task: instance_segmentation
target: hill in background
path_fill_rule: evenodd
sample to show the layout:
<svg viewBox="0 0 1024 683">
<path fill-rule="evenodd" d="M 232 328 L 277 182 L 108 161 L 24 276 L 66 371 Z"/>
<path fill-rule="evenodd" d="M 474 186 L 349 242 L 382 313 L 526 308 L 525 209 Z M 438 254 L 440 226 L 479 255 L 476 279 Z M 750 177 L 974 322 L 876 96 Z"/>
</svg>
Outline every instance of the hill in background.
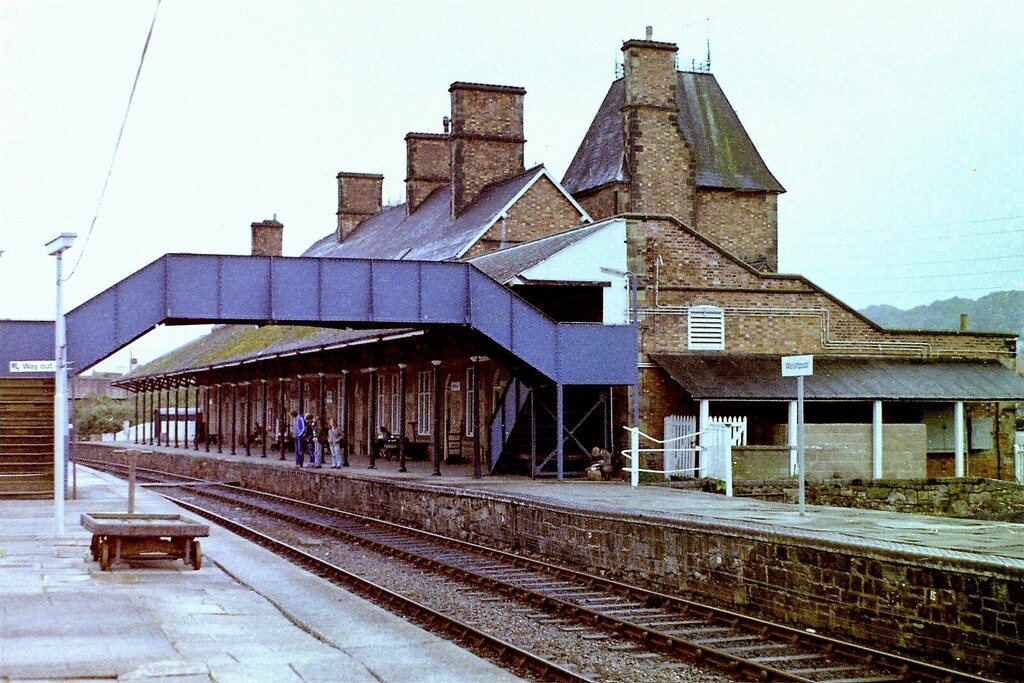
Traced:
<svg viewBox="0 0 1024 683">
<path fill-rule="evenodd" d="M 873 305 L 859 310 L 862 314 L 884 327 L 906 329 L 958 330 L 960 325 L 960 314 L 968 314 L 968 330 L 977 331 L 1015 332 L 1024 339 L 1024 290 L 1013 290 L 992 293 L 975 300 L 956 297 L 905 310 L 886 305 Z M 1018 351 L 1022 344 L 1018 340 Z"/>
</svg>

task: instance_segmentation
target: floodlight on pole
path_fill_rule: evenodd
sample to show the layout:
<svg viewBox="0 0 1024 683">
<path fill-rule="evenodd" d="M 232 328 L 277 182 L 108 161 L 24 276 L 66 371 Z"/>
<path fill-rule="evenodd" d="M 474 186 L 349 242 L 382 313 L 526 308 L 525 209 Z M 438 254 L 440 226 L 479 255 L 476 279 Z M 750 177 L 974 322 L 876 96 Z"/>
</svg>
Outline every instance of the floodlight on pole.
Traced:
<svg viewBox="0 0 1024 683">
<path fill-rule="evenodd" d="M 55 389 L 54 412 L 54 509 L 57 536 L 64 534 L 65 456 L 67 433 L 67 378 L 65 325 L 62 298 L 62 254 L 71 247 L 77 234 L 64 232 L 46 244 L 49 255 L 56 257 L 56 305 L 55 328 Z"/>
</svg>

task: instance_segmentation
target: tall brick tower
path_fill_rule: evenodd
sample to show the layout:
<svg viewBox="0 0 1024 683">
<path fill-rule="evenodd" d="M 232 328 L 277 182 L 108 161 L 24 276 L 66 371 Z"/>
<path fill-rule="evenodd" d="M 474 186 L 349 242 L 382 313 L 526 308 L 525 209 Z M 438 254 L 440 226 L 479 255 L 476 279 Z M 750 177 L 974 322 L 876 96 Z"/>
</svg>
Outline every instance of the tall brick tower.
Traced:
<svg viewBox="0 0 1024 683">
<path fill-rule="evenodd" d="M 675 44 L 643 40 L 630 40 L 623 45 L 625 102 L 623 107 L 625 150 L 624 162 L 629 174 L 629 199 L 627 211 L 672 215 L 690 226 L 696 225 L 696 191 L 693 153 L 678 125 L 679 112 L 676 96 L 677 82 L 675 60 L 678 49 Z"/>
</svg>

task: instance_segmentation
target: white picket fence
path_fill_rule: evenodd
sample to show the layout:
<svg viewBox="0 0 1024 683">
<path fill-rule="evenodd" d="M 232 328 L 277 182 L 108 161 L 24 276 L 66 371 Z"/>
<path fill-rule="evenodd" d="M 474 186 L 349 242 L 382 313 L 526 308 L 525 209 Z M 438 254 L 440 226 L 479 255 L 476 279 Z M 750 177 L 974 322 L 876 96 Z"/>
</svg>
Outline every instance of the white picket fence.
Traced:
<svg viewBox="0 0 1024 683">
<path fill-rule="evenodd" d="M 642 432 L 637 428 L 625 427 L 630 433 L 630 448 L 622 452 L 629 464 L 624 469 L 630 473 L 632 487 L 639 486 L 639 472 L 659 473 L 667 480 L 673 475 L 714 478 L 724 480 L 727 497 L 732 495 L 732 475 L 731 434 L 726 424 L 719 422 L 712 422 L 705 427 L 704 432 L 693 432 L 662 440 L 657 439 Z M 662 467 L 658 469 L 640 467 L 641 453 L 661 454 Z M 641 436 L 651 446 L 640 447 Z M 684 467 L 677 467 L 677 459 L 683 463 Z"/>
<path fill-rule="evenodd" d="M 1015 479 L 1018 484 L 1024 484 L 1024 431 L 1018 431 L 1015 433 L 1014 450 L 1014 463 Z"/>
<path fill-rule="evenodd" d="M 704 470 L 703 476 L 716 476 L 709 473 L 697 463 L 695 444 L 695 436 L 697 432 L 697 416 L 670 415 L 664 418 L 665 471 L 688 472 L 684 476 L 701 476 L 697 470 Z M 724 425 L 728 431 L 731 446 L 747 446 L 747 416 L 714 416 L 709 418 L 711 424 Z"/>
</svg>

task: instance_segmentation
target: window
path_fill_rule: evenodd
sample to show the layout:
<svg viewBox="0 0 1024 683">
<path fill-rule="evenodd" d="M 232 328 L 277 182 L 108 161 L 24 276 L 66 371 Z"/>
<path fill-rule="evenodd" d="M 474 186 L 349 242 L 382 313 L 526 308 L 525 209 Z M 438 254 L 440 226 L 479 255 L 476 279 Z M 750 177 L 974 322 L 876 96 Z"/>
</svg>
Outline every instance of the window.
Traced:
<svg viewBox="0 0 1024 683">
<path fill-rule="evenodd" d="M 464 418 L 465 436 L 474 436 L 473 411 L 473 406 L 476 399 L 476 390 L 475 383 L 474 368 L 471 366 L 466 368 L 465 389 Z"/>
<path fill-rule="evenodd" d="M 724 310 L 713 306 L 695 306 L 688 309 L 688 350 L 724 350 L 725 344 Z"/>
<path fill-rule="evenodd" d="M 433 410 L 433 379 L 431 370 L 417 372 L 417 434 L 425 436 L 432 434 Z"/>
</svg>

